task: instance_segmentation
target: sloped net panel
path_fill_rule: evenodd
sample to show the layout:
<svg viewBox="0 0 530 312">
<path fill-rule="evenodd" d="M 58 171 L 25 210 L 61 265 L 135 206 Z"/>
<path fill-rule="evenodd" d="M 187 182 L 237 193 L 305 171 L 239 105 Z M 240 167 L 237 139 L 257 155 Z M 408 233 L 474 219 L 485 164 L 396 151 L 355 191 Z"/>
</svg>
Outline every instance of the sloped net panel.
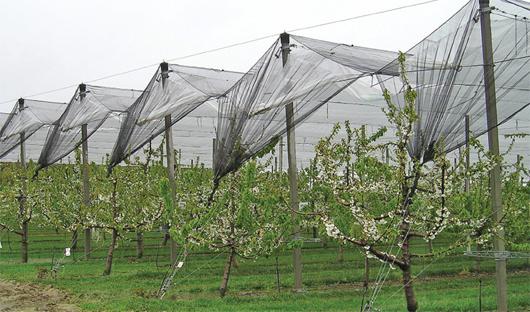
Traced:
<svg viewBox="0 0 530 312">
<path fill-rule="evenodd" d="M 43 144 L 46 137 L 47 127 L 43 125 L 43 127 L 34 132 L 30 137 L 25 137 L 24 144 L 25 148 L 26 160 L 32 160 L 36 161 L 38 158 L 42 149 Z M 20 150 L 15 146 L 11 151 L 6 153 L 0 158 L 0 162 L 16 162 L 20 161 Z M 10 115 L 10 113 L 6 113 L 0 112 L 0 129 L 2 128 Z"/>
<path fill-rule="evenodd" d="M 447 153 L 465 144 L 465 116 L 470 115 L 470 130 L 475 137 L 488 132 L 486 112 L 482 45 L 479 8 L 478 1 L 472 0 L 441 26 L 426 38 L 407 52 L 406 56 L 405 71 L 410 84 L 417 92 L 416 108 L 418 119 L 409 148 L 410 155 L 424 161 L 432 159 L 435 147 L 438 143 Z M 497 101 L 498 124 L 502 124 L 519 112 L 526 108 L 530 103 L 530 74 L 529 33 L 530 3 L 514 0 L 492 0 L 489 5 L 493 8 L 490 14 L 493 46 L 495 81 Z M 382 87 L 390 91 L 392 100 L 397 105 L 403 107 L 403 81 L 398 77 L 380 77 Z M 398 62 L 394 62 L 388 66 L 395 68 Z"/>
<path fill-rule="evenodd" d="M 290 36 L 290 51 L 285 67 L 282 61 L 282 49 L 280 40 L 276 41 L 250 70 L 223 96 L 219 98 L 219 112 L 214 167 L 216 182 L 228 173 L 237 169 L 244 162 L 268 146 L 274 145 L 280 136 L 287 132 L 285 105 L 293 102 L 293 127 L 303 121 L 320 107 L 342 92 L 347 87 L 354 88 L 357 79 L 377 73 L 384 75 L 395 75 L 397 70 L 387 67 L 383 73 L 378 71 L 396 58 L 397 54 L 393 52 L 365 48 L 329 42 L 297 36 Z"/>
<path fill-rule="evenodd" d="M 86 124 L 87 130 L 87 139 L 102 127 L 109 136 L 99 141 L 115 142 L 121 119 L 121 114 L 129 108 L 139 96 L 141 92 L 136 90 L 132 90 L 97 86 L 86 85 L 86 91 L 82 92 L 81 88 L 77 89 L 72 99 L 58 121 L 54 125 L 49 131 L 45 144 L 39 159 L 39 168 L 44 168 L 58 161 L 69 154 L 82 144 L 82 126 Z M 111 152 L 111 148 L 108 148 L 107 154 Z"/>
<path fill-rule="evenodd" d="M 382 92 L 378 86 L 372 87 L 372 77 L 366 77 L 355 81 L 354 88 L 347 88 L 313 113 L 296 127 L 296 146 L 297 164 L 299 169 L 306 168 L 314 157 L 314 149 L 319 140 L 330 133 L 335 123 L 347 120 L 354 126 L 365 125 L 369 131 L 375 131 L 383 126 L 389 127 L 386 118 L 381 110 L 386 104 L 382 96 Z M 212 141 L 215 137 L 215 131 L 217 127 L 218 107 L 217 100 L 212 99 L 205 102 L 183 118 L 173 127 L 173 141 L 178 156 L 177 160 L 184 166 L 195 164 L 203 165 L 208 168 L 212 168 L 212 154 L 213 150 Z M 273 168 L 283 164 L 283 170 L 288 162 L 288 153 L 282 153 L 283 162 L 280 162 L 279 143 L 276 147 L 275 160 L 270 164 Z M 148 144 L 152 147 L 158 147 L 162 138 L 160 136 Z M 283 137 L 284 143 L 287 138 Z"/>
<path fill-rule="evenodd" d="M 3 114 L 5 119 L 0 130 L 0 158 L 4 157 L 39 130 L 50 126 L 57 121 L 66 108 L 66 103 L 61 103 L 24 99 L 22 110 L 19 106 L 19 101 L 15 104 L 13 109 L 10 114 Z M 20 134 L 24 134 L 23 138 Z"/>
<path fill-rule="evenodd" d="M 182 165 L 191 165 L 192 160 L 194 164 L 203 165 L 208 168 L 212 168 L 213 150 L 212 142 L 215 138 L 215 130 L 217 126 L 217 117 L 218 113 L 217 102 L 214 98 L 205 102 L 179 121 L 172 129 L 174 146 L 178 154 L 178 159 Z"/>
<path fill-rule="evenodd" d="M 384 136 L 380 138 L 381 142 L 386 142 L 392 139 L 394 127 L 389 124 L 387 119 L 382 110 L 386 105 L 381 90 L 377 85 L 374 88 L 371 77 L 365 77 L 357 80 L 349 87 L 333 98 L 313 113 L 296 127 L 296 153 L 298 169 L 307 168 L 315 156 L 315 146 L 319 143 L 320 139 L 329 135 L 336 124 L 348 121 L 351 126 L 355 128 L 365 126 L 368 133 L 374 133 L 382 127 L 389 129 Z M 288 157 L 287 153 L 282 153 L 283 170 L 288 162 Z M 279 145 L 274 156 L 276 158 L 275 165 L 279 165 Z M 343 126 L 339 131 L 339 138 L 347 135 Z M 379 152 L 373 156 L 381 156 Z M 284 136 L 283 141 L 286 141 Z"/>
<path fill-rule="evenodd" d="M 240 73 L 221 70 L 169 64 L 167 76 L 165 81 L 162 76 L 162 70 L 159 68 L 140 97 L 127 111 L 127 116 L 121 127 L 118 139 L 113 151 L 110 164 L 111 168 L 139 149 L 147 143 L 165 131 L 165 116 L 171 116 L 171 124 L 176 123 L 206 101 L 222 94 L 236 82 L 243 75 Z"/>
<path fill-rule="evenodd" d="M 6 121 L 7 121 L 9 117 L 9 113 L 6 113 L 0 112 L 0 129 L 2 129 L 6 123 Z"/>
<path fill-rule="evenodd" d="M 7 113 L 1 113 L 0 111 L 0 129 L 3 128 L 3 127 L 7 120 L 9 116 L 9 114 Z"/>
<path fill-rule="evenodd" d="M 389 127 L 386 118 L 381 110 L 386 104 L 382 96 L 381 90 L 378 86 L 372 87 L 372 77 L 365 77 L 355 81 L 354 88 L 347 88 L 313 113 L 296 127 L 296 146 L 297 164 L 299 169 L 306 168 L 314 157 L 314 149 L 319 140 L 330 133 L 335 123 L 347 120 L 354 126 L 366 125 L 368 131 L 375 131 L 383 126 Z M 216 99 L 212 99 L 205 102 L 183 118 L 172 128 L 174 146 L 177 154 L 177 160 L 181 165 L 186 166 L 193 164 L 203 165 L 208 168 L 212 168 L 213 150 L 212 142 L 216 135 L 218 112 L 218 104 Z M 288 153 L 281 153 L 284 162 L 280 161 L 279 143 L 271 166 L 278 168 L 281 163 L 284 170 L 288 160 Z M 146 149 L 159 147 L 163 136 L 161 135 L 148 143 L 144 148 Z M 140 151 L 134 155 L 143 156 Z M 283 142 L 287 140 L 284 135 Z"/>
</svg>

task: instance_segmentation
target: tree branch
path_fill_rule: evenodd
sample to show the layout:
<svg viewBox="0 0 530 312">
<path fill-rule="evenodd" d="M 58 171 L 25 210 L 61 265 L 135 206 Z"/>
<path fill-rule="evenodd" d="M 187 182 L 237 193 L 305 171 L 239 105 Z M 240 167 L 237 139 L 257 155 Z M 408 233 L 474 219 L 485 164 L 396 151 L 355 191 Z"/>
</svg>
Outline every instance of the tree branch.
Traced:
<svg viewBox="0 0 530 312">
<path fill-rule="evenodd" d="M 403 261 L 394 256 L 376 249 L 372 246 L 368 246 L 366 242 L 349 238 L 350 237 L 343 236 L 344 239 L 349 242 L 363 248 L 364 249 L 379 259 L 388 263 L 397 265 L 401 270 L 406 270 L 409 266 Z"/>
<path fill-rule="evenodd" d="M 3 224 L 0 224 L 0 228 L 4 230 L 6 230 L 15 234 L 22 236 L 22 233 L 10 228 L 7 226 Z"/>
</svg>

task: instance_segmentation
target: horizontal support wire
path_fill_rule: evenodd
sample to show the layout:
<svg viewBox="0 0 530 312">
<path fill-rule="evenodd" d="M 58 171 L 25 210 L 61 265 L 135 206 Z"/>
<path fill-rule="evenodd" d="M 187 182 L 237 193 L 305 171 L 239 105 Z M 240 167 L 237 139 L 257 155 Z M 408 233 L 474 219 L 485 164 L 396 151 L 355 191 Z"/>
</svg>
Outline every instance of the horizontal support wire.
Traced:
<svg viewBox="0 0 530 312">
<path fill-rule="evenodd" d="M 286 32 L 296 32 L 330 25 L 354 20 L 383 14 L 436 2 L 441 0 L 430 0 L 413 4 L 401 6 L 389 9 L 374 12 L 343 19 L 302 27 L 289 30 Z M 219 47 L 174 58 L 167 59 L 167 61 L 172 61 L 181 60 L 193 57 L 211 53 L 239 46 L 279 36 L 279 33 L 277 33 L 268 35 Z M 159 66 L 159 62 L 155 64 L 151 64 L 138 67 L 128 70 L 86 81 L 86 83 L 90 83 L 108 79 L 132 73 L 138 71 L 154 67 Z M 74 84 L 58 88 L 36 93 L 27 96 L 25 97 L 30 97 L 44 95 L 76 87 L 78 86 L 78 84 Z M 13 99 L 1 101 L 0 104 L 10 103 L 19 99 Z"/>
<path fill-rule="evenodd" d="M 466 256 L 476 257 L 483 258 L 492 258 L 496 260 L 514 259 L 519 258 L 530 258 L 530 253 L 525 252 L 507 251 L 467 251 L 463 254 Z"/>
</svg>

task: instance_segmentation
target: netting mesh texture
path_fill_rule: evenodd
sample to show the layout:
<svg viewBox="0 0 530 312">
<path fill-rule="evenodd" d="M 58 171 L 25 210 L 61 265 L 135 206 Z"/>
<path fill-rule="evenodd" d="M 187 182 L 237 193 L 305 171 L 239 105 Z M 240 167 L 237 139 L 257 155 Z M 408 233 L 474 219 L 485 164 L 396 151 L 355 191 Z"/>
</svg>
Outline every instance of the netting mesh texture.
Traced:
<svg viewBox="0 0 530 312">
<path fill-rule="evenodd" d="M 62 103 L 24 99 L 20 99 L 14 106 L 10 114 L 2 114 L 2 118 L 0 134 L 0 159 L 8 154 L 14 149 L 29 138 L 36 132 L 45 127 L 50 127 L 53 123 L 57 121 L 66 108 L 66 104 Z"/>
<path fill-rule="evenodd" d="M 379 70 L 398 56 L 392 52 L 340 44 L 291 35 L 288 59 L 284 67 L 282 60 L 282 48 L 280 40 L 276 40 L 261 58 L 227 93 L 218 99 L 219 105 L 217 136 L 214 163 L 215 178 L 218 179 L 237 168 L 245 161 L 269 145 L 274 144 L 287 130 L 285 106 L 293 102 L 294 115 L 293 126 L 297 125 L 319 108 L 348 87 L 355 88 L 354 82 L 358 79 L 377 73 L 388 75 L 396 75 L 396 69 Z"/>
<path fill-rule="evenodd" d="M 171 124 L 175 124 L 203 103 L 222 94 L 238 80 L 243 75 L 236 72 L 178 65 L 174 64 L 166 64 L 167 70 L 160 67 L 154 75 L 140 97 L 127 111 L 126 118 L 122 124 L 111 158 L 110 169 L 128 156 L 165 131 L 165 116 L 171 116 Z"/>
<path fill-rule="evenodd" d="M 59 160 L 69 154 L 82 143 L 82 126 L 86 124 L 87 130 L 87 139 L 99 129 L 107 131 L 107 139 L 111 145 L 114 141 L 115 142 L 121 121 L 121 115 L 131 106 L 141 93 L 141 91 L 88 85 L 80 85 L 64 112 L 59 119 L 49 131 L 48 135 L 38 162 L 40 168 L 48 166 Z M 110 154 L 111 149 L 107 150 Z"/>
<path fill-rule="evenodd" d="M 456 149 L 465 142 L 465 115 L 470 115 L 470 130 L 476 137 L 488 131 L 486 115 L 482 42 L 478 1 L 470 1 L 444 24 L 407 52 L 406 73 L 411 85 L 417 92 L 416 110 L 419 118 L 413 133 L 414 138 L 409 147 L 410 155 L 426 161 L 431 159 L 434 147 L 439 142 L 447 152 Z M 490 13 L 493 45 L 495 81 L 496 87 L 498 121 L 500 125 L 530 104 L 530 76 L 529 32 L 530 4 L 520 1 L 492 0 L 490 5 L 494 7 Z M 391 91 L 393 102 L 403 107 L 402 82 L 398 77 L 379 77 L 383 87 Z M 393 69 L 398 62 L 392 62 L 389 67 Z"/>
<path fill-rule="evenodd" d="M 27 108 L 20 112 L 16 106 L 11 114 L 1 115 L 0 157 L 4 157 L 20 143 L 20 133 L 25 133 L 25 139 L 49 129 L 39 160 L 40 167 L 45 167 L 65 157 L 81 144 L 81 127 L 86 125 L 91 142 L 90 150 L 100 155 L 111 154 L 110 167 L 114 166 L 152 140 L 158 142 L 165 129 L 165 117 L 170 115 L 177 150 L 180 146 L 194 148 L 204 158 L 211 155 L 211 136 L 216 136 L 214 172 L 217 180 L 266 147 L 275 143 L 287 131 L 285 107 L 292 102 L 294 107 L 294 124 L 308 133 L 308 142 L 326 134 L 315 129 L 315 124 L 326 124 L 321 115 L 306 127 L 303 123 L 323 106 L 359 103 L 346 109 L 361 123 L 385 124 L 384 115 L 376 116 L 383 99 L 373 97 L 384 89 L 390 90 L 394 103 L 402 105 L 402 82 L 398 75 L 397 53 L 291 35 L 287 63 L 283 66 L 281 41 L 277 39 L 246 74 L 213 69 L 167 64 L 167 72 L 159 67 L 143 91 L 87 86 L 84 98 L 79 88 L 67 106 L 50 113 L 37 111 L 39 103 L 52 103 L 26 100 Z M 428 160 L 436 143 L 442 142 L 448 152 L 464 143 L 464 115 L 470 115 L 471 131 L 477 136 L 487 131 L 485 107 L 480 20 L 477 0 L 471 0 L 440 27 L 406 53 L 406 70 L 409 81 L 418 92 L 416 107 L 419 117 L 409 149 L 412 156 Z M 517 0 L 493 0 L 491 13 L 497 99 L 498 121 L 502 124 L 529 105 L 530 78 L 528 21 L 529 3 Z M 369 117 L 355 115 L 359 106 L 367 104 Z M 60 104 L 45 104 L 43 110 L 52 110 Z M 369 91 L 369 85 L 374 83 L 374 76 L 380 85 Z M 337 106 L 340 116 L 349 119 L 343 109 Z M 299 145 L 307 140 L 303 136 Z"/>
</svg>

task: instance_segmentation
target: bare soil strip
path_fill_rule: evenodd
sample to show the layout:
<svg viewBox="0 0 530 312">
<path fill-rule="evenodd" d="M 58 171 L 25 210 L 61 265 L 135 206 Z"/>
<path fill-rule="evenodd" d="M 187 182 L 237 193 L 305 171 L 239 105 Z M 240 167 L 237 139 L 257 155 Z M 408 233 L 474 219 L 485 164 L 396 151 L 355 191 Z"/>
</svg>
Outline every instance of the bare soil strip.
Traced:
<svg viewBox="0 0 530 312">
<path fill-rule="evenodd" d="M 74 305 L 68 303 L 68 296 L 62 292 L 50 286 L 45 286 L 32 284 L 12 282 L 3 280 L 0 280 L 0 311 L 4 312 L 11 311 L 19 311 L 23 312 L 38 311 L 57 311 L 61 312 L 72 311 L 80 311 L 80 309 Z"/>
</svg>

